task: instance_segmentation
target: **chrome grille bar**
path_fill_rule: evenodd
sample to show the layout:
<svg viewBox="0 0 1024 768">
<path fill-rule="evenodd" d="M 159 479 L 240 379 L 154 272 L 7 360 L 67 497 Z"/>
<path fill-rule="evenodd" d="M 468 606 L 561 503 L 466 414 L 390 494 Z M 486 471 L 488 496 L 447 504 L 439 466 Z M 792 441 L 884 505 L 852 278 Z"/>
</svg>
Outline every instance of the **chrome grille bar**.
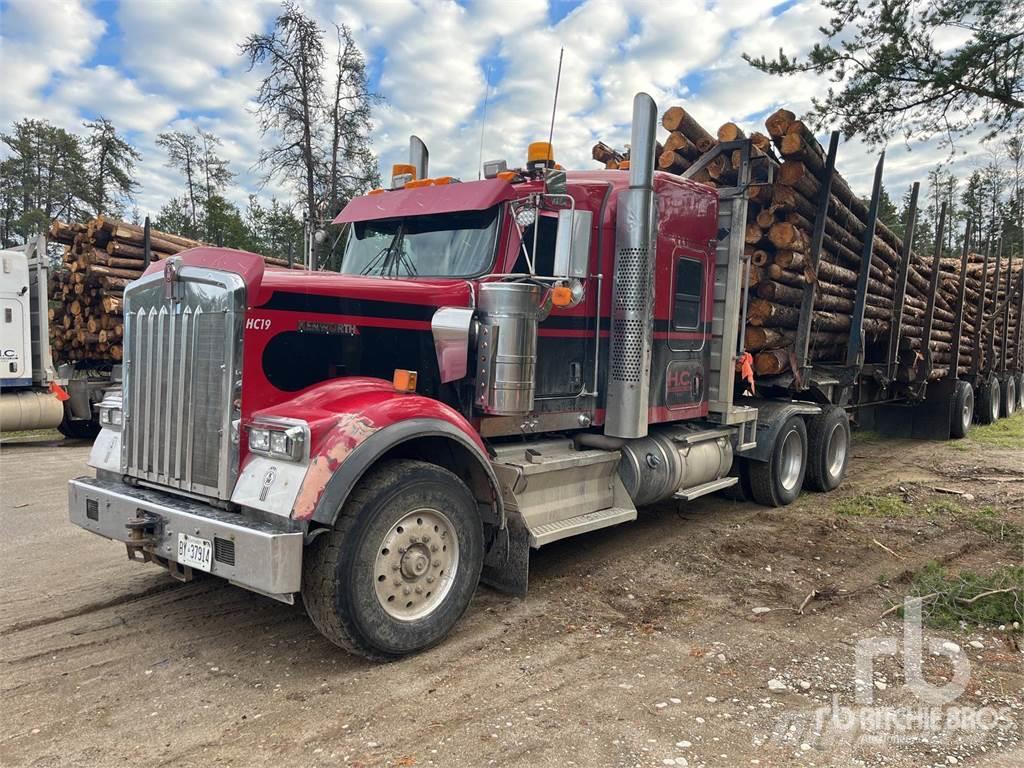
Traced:
<svg viewBox="0 0 1024 768">
<path fill-rule="evenodd" d="M 163 385 L 166 391 L 165 403 L 169 404 L 165 408 L 163 431 L 164 438 L 162 472 L 163 476 L 169 480 L 171 476 L 172 413 L 180 410 L 182 406 L 181 399 L 173 396 L 172 379 L 176 364 L 174 352 L 176 336 L 176 312 L 170 312 L 168 320 L 167 353 L 166 368 L 166 374 L 163 378 Z"/>
<path fill-rule="evenodd" d="M 151 413 L 153 400 L 154 344 L 153 335 L 155 310 L 151 309 L 145 319 L 145 332 L 146 344 L 145 349 L 147 361 L 145 372 L 140 371 L 139 376 L 145 376 L 146 386 L 146 394 L 142 406 L 144 415 L 143 420 L 144 435 L 142 437 L 143 458 L 139 469 L 144 477 L 148 477 L 150 464 L 150 447 L 151 439 L 147 436 L 152 434 L 151 425 Z"/>
<path fill-rule="evenodd" d="M 182 490 L 224 499 L 229 497 L 238 469 L 238 446 L 232 424 L 238 417 L 232 404 L 239 395 L 235 390 L 239 375 L 246 288 L 238 275 L 209 269 L 184 267 L 172 298 L 167 296 L 159 273 L 139 280 L 126 291 L 127 340 L 125 346 L 125 426 L 121 469 L 130 476 Z"/>
<path fill-rule="evenodd" d="M 188 415 L 186 433 L 186 449 L 185 458 L 186 466 L 184 477 L 185 487 L 191 487 L 193 480 L 193 450 L 195 425 L 194 424 L 194 408 L 191 404 L 188 408 Z M 188 373 L 190 390 L 194 390 L 196 366 L 194 365 L 195 357 L 195 342 L 197 334 L 194 330 L 189 339 L 189 362 L 190 368 Z M 194 328 L 198 328 L 202 314 L 202 308 L 198 307 L 193 318 Z"/>
<path fill-rule="evenodd" d="M 177 391 L 177 401 L 183 405 L 177 410 L 174 458 L 174 477 L 182 477 L 182 447 L 184 423 L 184 413 L 187 406 L 185 395 L 185 376 L 186 368 L 191 358 L 188 347 L 190 336 L 192 329 L 189 324 L 192 317 L 191 307 L 186 307 L 181 316 L 181 328 L 179 344 L 180 348 L 177 375 L 178 380 Z"/>
</svg>

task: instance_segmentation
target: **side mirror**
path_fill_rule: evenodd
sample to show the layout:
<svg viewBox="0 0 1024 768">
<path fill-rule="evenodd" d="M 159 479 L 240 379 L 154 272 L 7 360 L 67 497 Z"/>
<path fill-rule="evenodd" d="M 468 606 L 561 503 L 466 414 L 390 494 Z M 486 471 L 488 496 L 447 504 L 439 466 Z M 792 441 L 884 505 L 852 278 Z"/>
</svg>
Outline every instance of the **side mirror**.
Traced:
<svg viewBox="0 0 1024 768">
<path fill-rule="evenodd" d="M 558 222 L 555 249 L 553 277 L 586 278 L 588 274 L 590 242 L 593 214 L 589 211 L 563 209 L 558 212 Z"/>
</svg>

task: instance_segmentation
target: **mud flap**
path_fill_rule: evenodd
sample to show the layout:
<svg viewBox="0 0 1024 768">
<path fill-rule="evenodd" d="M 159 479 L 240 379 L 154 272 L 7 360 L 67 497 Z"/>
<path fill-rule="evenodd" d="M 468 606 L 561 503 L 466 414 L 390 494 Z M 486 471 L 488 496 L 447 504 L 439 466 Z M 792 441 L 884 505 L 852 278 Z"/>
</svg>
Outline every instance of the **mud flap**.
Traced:
<svg viewBox="0 0 1024 768">
<path fill-rule="evenodd" d="M 525 597 L 527 593 L 529 565 L 529 532 L 517 513 L 509 513 L 505 528 L 496 532 L 495 539 L 485 557 L 481 577 L 481 582 L 498 590 L 519 597 Z"/>
<path fill-rule="evenodd" d="M 861 423 L 864 428 L 877 430 L 882 436 L 891 437 L 930 440 L 949 440 L 953 416 L 955 380 L 945 380 L 929 383 L 926 399 L 920 402 L 911 404 L 881 404 L 868 409 L 870 416 Z"/>
</svg>

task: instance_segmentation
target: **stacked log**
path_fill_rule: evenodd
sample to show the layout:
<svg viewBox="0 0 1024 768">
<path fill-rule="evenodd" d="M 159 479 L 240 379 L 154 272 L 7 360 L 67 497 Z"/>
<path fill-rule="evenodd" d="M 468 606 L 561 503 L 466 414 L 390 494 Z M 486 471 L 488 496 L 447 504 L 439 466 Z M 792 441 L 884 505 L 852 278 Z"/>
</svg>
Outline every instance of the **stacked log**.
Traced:
<svg viewBox="0 0 1024 768">
<path fill-rule="evenodd" d="M 106 363 L 120 361 L 122 357 L 123 315 L 123 294 L 127 283 L 140 277 L 145 269 L 144 227 L 101 216 L 84 223 L 53 222 L 48 232 L 49 240 L 65 245 L 61 269 L 52 271 L 50 290 L 50 340 L 55 362 L 88 361 Z M 204 243 L 151 228 L 150 247 L 152 260 L 161 260 Z M 265 257 L 267 263 L 274 266 L 287 266 L 287 261 Z"/>
<path fill-rule="evenodd" d="M 809 352 L 811 361 L 840 363 L 845 360 L 868 221 L 868 204 L 854 193 L 838 170 L 834 174 L 817 270 L 811 267 L 810 250 L 826 168 L 826 153 L 807 126 L 788 110 L 780 109 L 765 119 L 766 133 L 747 132 L 734 123 L 722 124 L 714 135 L 703 128 L 691 113 L 677 106 L 666 111 L 661 122 L 669 134 L 657 159 L 657 169 L 680 174 L 716 144 L 750 137 L 752 145 L 752 182 L 748 189 L 748 216 L 745 226 L 746 253 L 752 266 L 745 328 L 746 349 L 754 355 L 754 372 L 761 377 L 789 372 L 796 360 L 794 343 L 805 287 L 815 285 Z M 930 340 L 922 340 L 932 277 L 932 262 L 912 252 L 901 328 L 902 362 L 913 375 L 928 345 L 933 361 L 948 363 L 958 286 L 947 287 L 948 280 L 939 280 Z M 871 244 L 863 327 L 869 358 L 886 356 L 903 243 L 900 236 L 879 220 Z M 690 178 L 715 188 L 735 185 L 741 158 L 739 150 L 728 156 L 721 154 Z M 971 352 L 961 348 L 961 362 Z"/>
</svg>

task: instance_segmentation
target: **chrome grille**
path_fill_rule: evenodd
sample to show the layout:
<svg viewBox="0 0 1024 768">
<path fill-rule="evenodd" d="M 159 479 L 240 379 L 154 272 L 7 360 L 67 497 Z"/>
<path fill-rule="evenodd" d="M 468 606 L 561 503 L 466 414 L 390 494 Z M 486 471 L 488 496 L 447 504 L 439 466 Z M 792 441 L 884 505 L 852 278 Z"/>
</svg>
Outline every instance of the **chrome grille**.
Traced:
<svg viewBox="0 0 1024 768">
<path fill-rule="evenodd" d="M 172 297 L 168 299 L 161 274 L 132 285 L 126 295 L 124 414 L 122 465 L 126 474 L 152 483 L 228 499 L 236 476 L 238 448 L 232 422 L 237 417 L 232 408 L 240 378 L 242 308 L 244 304 L 244 284 L 233 274 L 188 267 L 182 269 Z"/>
</svg>

